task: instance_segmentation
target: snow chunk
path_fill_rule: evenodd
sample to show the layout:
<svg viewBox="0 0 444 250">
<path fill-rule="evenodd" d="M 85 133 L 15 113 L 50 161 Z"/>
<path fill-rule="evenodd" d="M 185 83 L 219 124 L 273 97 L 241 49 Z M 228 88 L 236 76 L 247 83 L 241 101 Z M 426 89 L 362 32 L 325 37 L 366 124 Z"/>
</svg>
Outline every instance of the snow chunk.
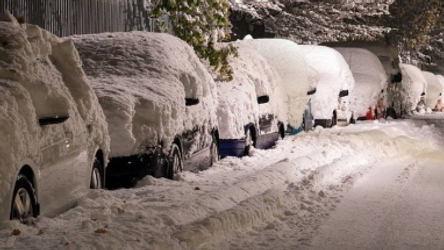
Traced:
<svg viewBox="0 0 444 250">
<path fill-rule="evenodd" d="M 126 156 L 144 153 L 147 147 L 156 146 L 161 141 L 168 145 L 165 149 L 169 148 L 175 136 L 198 125 L 211 124 L 216 128 L 216 100 L 217 94 L 213 80 L 190 46 L 183 41 L 168 34 L 141 32 L 132 32 L 128 33 L 106 33 L 76 36 L 72 37 L 78 49 L 84 65 L 84 69 L 89 78 L 103 108 L 108 122 L 111 138 L 111 157 Z M 185 98 L 198 98 L 200 102 L 196 106 L 185 107 Z"/>
<path fill-rule="evenodd" d="M 349 94 L 351 95 L 355 84 L 353 76 L 347 63 L 340 53 L 333 49 L 323 46 L 319 46 L 303 45 L 302 48 L 306 56 L 308 62 L 319 74 L 319 81 L 317 87 L 317 91 L 311 101 L 313 115 L 315 119 L 331 119 L 333 111 L 338 107 L 338 98 L 340 90 L 349 90 Z"/>
</svg>

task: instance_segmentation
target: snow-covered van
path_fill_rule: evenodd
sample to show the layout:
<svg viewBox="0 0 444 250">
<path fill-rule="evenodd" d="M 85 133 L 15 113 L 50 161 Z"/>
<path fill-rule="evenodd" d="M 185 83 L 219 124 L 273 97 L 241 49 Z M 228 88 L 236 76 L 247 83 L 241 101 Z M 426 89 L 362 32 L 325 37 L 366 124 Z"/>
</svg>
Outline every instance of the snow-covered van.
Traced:
<svg viewBox="0 0 444 250">
<path fill-rule="evenodd" d="M 413 65 L 405 64 L 401 64 L 401 68 L 403 73 L 403 78 L 400 90 L 400 98 L 402 101 L 397 109 L 401 110 L 401 115 L 405 114 L 409 114 L 415 111 L 420 111 L 422 107 L 418 107 L 418 103 L 421 103 L 421 98 L 425 99 L 427 85 L 427 81 L 422 72 L 419 68 Z"/>
<path fill-rule="evenodd" d="M 331 127 L 337 124 L 346 125 L 354 121 L 353 110 L 350 104 L 350 98 L 353 98 L 354 82 L 353 75 L 347 63 L 339 52 L 331 48 L 323 46 L 301 45 L 309 65 L 319 73 L 319 80 L 317 86 L 317 92 L 313 96 L 311 102 L 312 111 L 315 126 Z"/>
<path fill-rule="evenodd" d="M 0 223 L 13 218 L 25 222 L 29 217 L 44 216 L 53 216 L 73 206 L 92 188 L 101 188 L 104 182 L 104 176 L 109 150 L 109 136 L 104 114 L 92 89 L 82 69 L 78 54 L 72 42 L 64 41 L 34 25 L 19 24 L 15 18 L 8 13 L 2 13 L 0 17 L 0 179 Z"/>
<path fill-rule="evenodd" d="M 427 82 L 426 91 L 425 105 L 426 111 L 431 111 L 442 97 L 443 87 L 437 75 L 427 71 L 422 71 L 423 74 Z"/>
<path fill-rule="evenodd" d="M 355 81 L 354 96 L 354 105 L 355 117 L 360 120 L 377 119 L 385 117 L 386 97 L 386 91 L 388 83 L 388 79 L 384 69 L 379 59 L 373 53 L 368 50 L 359 48 L 349 48 L 335 47 L 334 49 L 341 53 L 341 54 L 349 65 Z"/>
<path fill-rule="evenodd" d="M 277 72 L 280 77 L 285 94 L 285 104 L 288 108 L 288 123 L 290 127 L 297 128 L 301 127 L 306 130 L 312 129 L 312 116 L 310 108 L 310 99 L 316 92 L 317 83 L 319 79 L 318 72 L 309 66 L 307 62 L 303 51 L 300 46 L 290 40 L 280 39 L 252 39 L 248 37 L 238 43 L 246 43 L 260 53 L 270 64 Z"/>
<path fill-rule="evenodd" d="M 111 138 L 111 158 L 107 171 L 108 187 L 133 185 L 135 181 L 147 175 L 172 178 L 183 170 L 197 170 L 207 168 L 219 159 L 218 146 L 218 130 L 216 114 L 217 92 L 214 81 L 191 47 L 183 41 L 171 35 L 145 32 L 130 32 L 126 33 L 109 33 L 72 36 L 79 51 L 85 71 L 98 97 L 107 119 Z"/>
<path fill-rule="evenodd" d="M 248 155 L 251 145 L 257 148 L 266 149 L 275 145 L 276 140 L 285 136 L 285 127 L 287 123 L 287 113 L 280 82 L 280 77 L 264 58 L 255 50 L 243 43 L 230 43 L 238 49 L 238 56 L 230 58 L 230 64 L 233 70 L 233 80 L 229 81 L 222 80 L 216 81 L 218 90 L 219 100 L 219 104 L 217 113 L 218 119 L 220 138 L 220 151 L 221 157 L 230 156 L 238 156 Z M 228 46 L 228 44 L 221 44 L 221 46 Z"/>
</svg>

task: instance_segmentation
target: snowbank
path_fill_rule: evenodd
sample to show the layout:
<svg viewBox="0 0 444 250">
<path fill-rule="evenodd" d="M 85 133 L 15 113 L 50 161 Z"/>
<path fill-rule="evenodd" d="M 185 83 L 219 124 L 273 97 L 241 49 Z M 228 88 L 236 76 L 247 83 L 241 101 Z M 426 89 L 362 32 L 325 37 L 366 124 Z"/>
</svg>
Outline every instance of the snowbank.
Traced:
<svg viewBox="0 0 444 250">
<path fill-rule="evenodd" d="M 84 69 L 87 74 L 104 110 L 109 127 L 111 138 L 111 157 L 134 155 L 145 152 L 146 147 L 155 146 L 162 140 L 168 146 L 164 149 L 168 150 L 175 136 L 198 125 L 204 125 L 209 121 L 215 127 L 217 123 L 216 116 L 216 90 L 213 80 L 194 52 L 192 48 L 183 41 L 168 34 L 141 32 L 132 32 L 128 33 L 107 33 L 75 36 L 71 37 L 74 41 L 78 49 L 83 62 Z M 201 101 L 198 105 L 185 107 L 185 98 L 197 98 Z"/>
<path fill-rule="evenodd" d="M 256 50 L 264 57 L 267 59 L 271 66 L 275 68 L 282 80 L 282 86 L 287 96 L 285 105 L 288 107 L 288 121 L 291 126 L 299 127 L 302 122 L 302 116 L 309 98 L 307 95 L 308 90 L 316 87 L 318 79 L 317 72 L 308 66 L 305 56 L 301 48 L 295 43 L 291 41 L 282 39 L 248 39 L 238 42 L 247 44 Z"/>
<path fill-rule="evenodd" d="M 277 121 L 287 123 L 287 112 L 284 95 L 282 94 L 281 81 L 279 76 L 273 68 L 269 64 L 257 51 L 242 43 L 235 43 L 234 46 L 238 48 L 238 52 L 239 56 L 230 58 L 230 64 L 233 70 L 233 80 L 228 82 L 224 81 L 217 82 L 218 93 L 219 97 L 219 104 L 217 112 L 219 127 L 220 139 L 237 139 L 245 137 L 245 126 L 251 123 L 255 124 L 257 129 L 259 129 L 259 118 L 265 115 L 272 114 L 276 116 L 275 123 L 272 127 L 276 132 L 278 128 Z M 266 104 L 258 104 L 257 97 L 265 95 L 269 96 L 270 101 Z M 221 44 L 221 46 L 226 46 L 229 44 Z"/>
<path fill-rule="evenodd" d="M 355 81 L 355 107 L 356 117 L 361 117 L 366 115 L 368 108 L 374 106 L 380 98 L 385 97 L 385 94 L 388 83 L 388 78 L 382 65 L 378 58 L 371 52 L 365 49 L 355 48 L 343 48 L 339 47 L 334 49 L 340 52 L 349 65 Z M 383 99 L 386 103 L 386 98 Z"/>
<path fill-rule="evenodd" d="M 436 75 L 430 72 L 424 71 L 422 72 L 427 82 L 426 101 L 425 99 L 427 109 L 433 109 L 437 103 L 438 100 L 441 99 L 441 95 L 443 91 L 443 86 Z"/>
<path fill-rule="evenodd" d="M 413 65 L 405 64 L 401 64 L 401 67 L 403 75 L 403 80 L 400 87 L 401 99 L 404 109 L 408 112 L 415 110 L 420 99 L 422 93 L 426 93 L 427 80 L 425 79 L 424 75 L 421 70 L 417 67 Z"/>
<path fill-rule="evenodd" d="M 347 63 L 339 52 L 330 48 L 322 46 L 317 46 L 303 45 L 302 48 L 309 64 L 313 68 L 319 73 L 319 81 L 317 87 L 317 91 L 312 98 L 311 102 L 314 119 L 331 119 L 334 110 L 337 109 L 338 105 L 339 92 L 342 90 L 348 90 L 351 96 L 353 92 L 355 82 L 351 71 Z"/>
<path fill-rule="evenodd" d="M 72 148 L 90 149 L 89 153 L 94 154 L 97 147 L 102 148 L 106 159 L 109 151 L 109 138 L 104 114 L 83 73 L 78 55 L 72 43 L 63 42 L 55 36 L 33 25 L 19 25 L 14 17 L 8 13 L 0 15 L 0 38 L 2 46 L 0 48 L 0 120 L 2 125 L 0 131 L 2 142 L 0 146 L 0 189 L 0 198 L 11 193 L 19 169 L 25 164 L 35 167 L 48 156 L 42 155 L 41 149 L 52 145 L 59 140 L 65 138 L 68 131 L 74 135 L 89 134 L 89 141 L 73 140 Z M 40 127 L 38 123 L 39 118 L 59 116 L 69 115 L 69 119 L 59 126 Z M 0 207 L 0 214 L 7 215 L 10 207 L 9 202 L 4 201 Z M 36 174 L 40 173 L 38 169 L 34 169 Z M 89 155 L 90 159 L 95 155 Z"/>
</svg>

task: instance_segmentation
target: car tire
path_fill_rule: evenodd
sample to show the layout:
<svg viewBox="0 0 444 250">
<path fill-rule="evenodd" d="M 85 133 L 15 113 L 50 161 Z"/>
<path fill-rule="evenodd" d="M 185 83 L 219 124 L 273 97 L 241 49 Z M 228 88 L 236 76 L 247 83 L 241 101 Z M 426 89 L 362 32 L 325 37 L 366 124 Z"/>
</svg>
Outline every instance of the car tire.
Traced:
<svg viewBox="0 0 444 250">
<path fill-rule="evenodd" d="M 31 183 L 25 175 L 19 175 L 16 182 L 12 198 L 10 220 L 19 220 L 23 223 L 25 223 L 27 219 L 32 217 L 36 217 L 36 207 L 35 192 L 33 187 Z"/>
<path fill-rule="evenodd" d="M 277 139 L 282 140 L 285 138 L 285 131 L 284 126 L 285 125 L 281 124 L 280 123 L 278 131 L 279 133 L 279 138 Z"/>
<path fill-rule="evenodd" d="M 183 161 L 181 153 L 179 148 L 177 144 L 173 144 L 172 148 L 171 149 L 168 164 L 167 178 L 173 180 L 176 178 L 179 173 L 183 171 Z"/>
<path fill-rule="evenodd" d="M 218 162 L 220 158 L 219 151 L 219 147 L 217 141 L 217 139 L 213 137 L 213 138 L 210 150 L 211 164 L 210 166 L 212 166 L 217 162 Z"/>
<path fill-rule="evenodd" d="M 350 117 L 350 122 L 348 123 L 352 124 L 355 124 L 356 123 L 356 119 L 355 121 L 353 114 L 351 118 Z"/>
<path fill-rule="evenodd" d="M 103 178 L 102 167 L 100 161 L 96 158 L 95 158 L 92 169 L 90 179 L 90 189 L 103 189 Z"/>
<path fill-rule="evenodd" d="M 331 125 L 331 127 L 333 127 L 337 125 L 337 115 L 335 110 L 333 113 Z"/>
<path fill-rule="evenodd" d="M 249 128 L 246 134 L 246 145 L 244 151 L 244 156 L 248 156 L 250 152 L 251 148 L 252 147 L 253 147 L 255 143 L 255 139 L 252 131 L 251 129 L 253 128 Z"/>
</svg>

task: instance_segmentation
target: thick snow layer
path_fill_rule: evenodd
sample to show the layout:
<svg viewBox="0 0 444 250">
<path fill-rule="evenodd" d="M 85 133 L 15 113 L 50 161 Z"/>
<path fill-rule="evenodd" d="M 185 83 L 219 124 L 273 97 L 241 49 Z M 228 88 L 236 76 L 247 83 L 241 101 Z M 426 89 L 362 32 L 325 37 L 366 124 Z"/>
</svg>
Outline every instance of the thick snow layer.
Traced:
<svg viewBox="0 0 444 250">
<path fill-rule="evenodd" d="M 433 109 L 437 103 L 438 100 L 441 99 L 441 95 L 443 91 L 443 86 L 436 75 L 430 72 L 424 71 L 423 70 L 423 74 L 427 82 L 426 99 L 426 108 L 428 108 Z"/>
<path fill-rule="evenodd" d="M 194 52 L 192 48 L 183 41 L 168 34 L 141 32 L 131 32 L 127 33 L 108 33 L 76 36 L 72 37 L 78 49 L 83 62 L 84 69 L 89 78 L 103 108 L 109 125 L 111 140 L 111 157 L 126 156 L 143 153 L 146 147 L 155 146 L 162 140 L 166 145 L 170 145 L 175 136 L 198 125 L 202 125 L 209 122 L 216 128 L 216 109 L 217 95 L 214 81 Z M 185 107 L 185 98 L 197 98 L 201 101 L 198 105 Z"/>
<path fill-rule="evenodd" d="M 319 80 L 317 86 L 317 91 L 311 100 L 312 112 L 315 119 L 332 119 L 333 110 L 338 109 L 338 104 L 339 92 L 342 90 L 349 90 L 349 93 L 353 99 L 354 80 L 353 75 L 347 63 L 339 52 L 333 49 L 323 46 L 319 46 L 303 45 L 302 47 L 309 65 L 319 73 Z"/>
<path fill-rule="evenodd" d="M 228 82 L 224 81 L 217 82 L 218 93 L 219 97 L 219 104 L 217 113 L 218 119 L 220 139 L 239 139 L 245 137 L 245 126 L 250 123 L 255 124 L 257 129 L 259 124 L 259 118 L 265 115 L 276 115 L 275 124 L 271 127 L 275 130 L 278 130 L 277 121 L 287 124 L 287 108 L 282 90 L 281 81 L 279 76 L 274 69 L 269 64 L 267 60 L 260 55 L 257 51 L 242 43 L 232 43 L 238 50 L 238 57 L 230 57 L 230 65 L 233 70 L 233 80 Z M 269 103 L 263 104 L 258 104 L 257 98 L 265 95 L 269 96 Z"/>
<path fill-rule="evenodd" d="M 277 147 L 269 150 L 253 150 L 251 156 L 240 158 L 227 157 L 208 170 L 197 173 L 184 172 L 178 181 L 148 177 L 142 180 L 136 189 L 109 191 L 105 190 L 93 191 L 78 206 L 63 214 L 54 218 L 41 217 L 33 221 L 32 226 L 26 226 L 16 222 L 7 222 L 0 232 L 0 248 L 23 249 L 33 248 L 50 249 L 67 247 L 78 249 L 295 249 L 284 244 L 298 244 L 316 235 L 316 229 L 338 203 L 345 189 L 356 180 L 362 179 L 365 172 L 381 163 L 412 155 L 422 156 L 434 150 L 444 150 L 438 129 L 421 121 L 390 121 L 384 122 L 372 121 L 346 127 L 304 133 L 278 142 Z M 19 231 L 19 235 L 11 235 L 15 228 Z"/>
<path fill-rule="evenodd" d="M 247 39 L 239 42 L 240 43 L 246 43 L 259 52 L 262 56 L 266 58 L 269 62 L 276 70 L 281 77 L 284 90 L 287 96 L 286 100 L 288 108 L 288 120 L 289 124 L 298 127 L 302 122 L 302 115 L 309 98 L 306 93 L 311 89 L 316 87 L 318 79 L 318 73 L 308 65 L 304 54 L 299 45 L 291 41 L 283 39 Z"/>
<path fill-rule="evenodd" d="M 365 115 L 369 107 L 373 107 L 381 97 L 385 97 L 385 94 L 388 82 L 388 78 L 382 65 L 378 58 L 371 52 L 365 49 L 355 48 L 345 48 L 339 47 L 334 49 L 339 51 L 347 62 L 353 74 L 355 82 L 355 100 L 354 104 L 357 117 L 361 117 Z"/>
<path fill-rule="evenodd" d="M 413 65 L 405 64 L 401 64 L 401 67 L 403 76 L 403 80 L 400 87 L 401 95 L 403 106 L 406 111 L 412 111 L 416 109 L 417 105 L 420 100 L 421 94 L 426 92 L 427 81 L 424 76 L 421 70 L 417 67 Z"/>
<path fill-rule="evenodd" d="M 86 149 L 90 147 L 89 153 L 94 153 L 97 146 L 101 148 L 107 158 L 109 150 L 109 137 L 104 115 L 91 88 L 84 75 L 76 50 L 71 42 L 65 42 L 36 26 L 30 25 L 26 26 L 18 24 L 14 17 L 7 13 L 0 16 L 0 84 L 1 88 L 0 95 L 0 118 L 1 122 L 0 130 L 2 141 L 0 145 L 0 175 L 0 192 L 8 194 L 15 181 L 19 168 L 26 164 L 37 163 L 48 156 L 42 155 L 41 149 L 47 147 L 64 138 L 66 130 L 75 135 L 90 133 L 86 146 L 79 140 L 75 140 L 71 146 Z M 69 119 L 59 126 L 40 127 L 38 123 L 38 118 L 61 116 L 69 115 Z M 0 204 L 10 204 L 3 200 Z M 0 215 L 8 213 L 0 210 Z M 1 193 L 0 197 L 7 197 Z"/>
</svg>

